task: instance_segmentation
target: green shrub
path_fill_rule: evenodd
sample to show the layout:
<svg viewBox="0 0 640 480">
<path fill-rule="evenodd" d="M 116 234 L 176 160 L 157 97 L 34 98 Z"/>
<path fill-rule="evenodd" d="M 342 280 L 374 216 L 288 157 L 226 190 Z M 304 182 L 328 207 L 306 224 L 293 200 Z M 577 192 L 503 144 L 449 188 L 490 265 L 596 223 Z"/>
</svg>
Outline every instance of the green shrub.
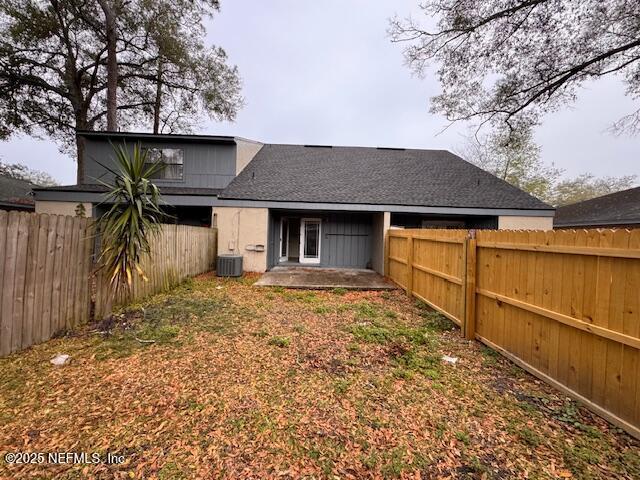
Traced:
<svg viewBox="0 0 640 480">
<path fill-rule="evenodd" d="M 270 338 L 268 342 L 269 345 L 278 346 L 276 347 L 284 348 L 288 347 L 290 345 L 291 341 L 288 337 L 277 336 L 273 336 L 275 337 Z"/>
</svg>

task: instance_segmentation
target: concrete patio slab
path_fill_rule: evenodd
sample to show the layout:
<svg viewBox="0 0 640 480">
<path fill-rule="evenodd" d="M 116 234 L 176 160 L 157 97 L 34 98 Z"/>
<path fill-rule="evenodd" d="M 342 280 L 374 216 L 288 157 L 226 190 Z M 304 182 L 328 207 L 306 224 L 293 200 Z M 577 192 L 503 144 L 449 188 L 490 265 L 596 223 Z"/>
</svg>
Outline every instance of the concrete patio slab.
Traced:
<svg viewBox="0 0 640 480">
<path fill-rule="evenodd" d="M 340 268 L 289 267 L 278 266 L 265 273 L 254 285 L 262 287 L 278 287 L 305 289 L 325 289 L 342 288 L 356 290 L 395 290 L 397 286 L 372 270 Z"/>
</svg>

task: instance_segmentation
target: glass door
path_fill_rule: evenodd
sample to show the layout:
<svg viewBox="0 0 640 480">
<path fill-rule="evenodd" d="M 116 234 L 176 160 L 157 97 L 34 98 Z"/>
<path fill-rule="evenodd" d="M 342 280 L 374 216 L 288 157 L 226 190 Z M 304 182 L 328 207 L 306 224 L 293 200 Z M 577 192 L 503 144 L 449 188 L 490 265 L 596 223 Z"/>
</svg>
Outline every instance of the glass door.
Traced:
<svg viewBox="0 0 640 480">
<path fill-rule="evenodd" d="M 288 261 L 289 227 L 289 223 L 288 218 L 282 216 L 280 223 L 280 238 L 279 261 L 284 262 Z"/>
<path fill-rule="evenodd" d="M 300 263 L 315 264 L 320 264 L 320 253 L 321 223 L 321 219 L 304 218 L 301 219 L 300 232 Z"/>
</svg>

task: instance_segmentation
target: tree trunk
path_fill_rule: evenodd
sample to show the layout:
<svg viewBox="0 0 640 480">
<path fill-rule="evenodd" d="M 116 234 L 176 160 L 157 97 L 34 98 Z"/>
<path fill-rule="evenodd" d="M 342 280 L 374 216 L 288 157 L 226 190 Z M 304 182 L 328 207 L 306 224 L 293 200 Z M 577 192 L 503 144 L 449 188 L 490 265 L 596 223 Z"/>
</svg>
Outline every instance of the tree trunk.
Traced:
<svg viewBox="0 0 640 480">
<path fill-rule="evenodd" d="M 153 121 L 153 134 L 159 134 L 160 114 L 162 102 L 162 74 L 163 62 L 161 56 L 158 61 L 157 81 L 156 88 L 156 96 L 154 104 Z"/>
<path fill-rule="evenodd" d="M 117 40 L 116 17 L 113 3 L 109 0 L 98 0 L 105 16 L 107 55 L 107 131 L 117 131 L 117 96 L 118 74 L 117 54 L 116 50 L 117 46 Z"/>
<path fill-rule="evenodd" d="M 84 137 L 77 135 L 77 131 L 76 133 L 77 162 L 77 184 L 85 183 L 85 142 Z"/>
</svg>

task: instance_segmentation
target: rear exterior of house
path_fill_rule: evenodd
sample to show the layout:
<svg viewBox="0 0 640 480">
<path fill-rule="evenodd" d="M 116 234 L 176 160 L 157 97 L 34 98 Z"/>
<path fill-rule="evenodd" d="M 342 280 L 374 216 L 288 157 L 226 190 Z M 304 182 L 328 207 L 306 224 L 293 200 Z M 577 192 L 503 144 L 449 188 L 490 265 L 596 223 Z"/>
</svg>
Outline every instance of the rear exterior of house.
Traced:
<svg viewBox="0 0 640 480">
<path fill-rule="evenodd" d="M 390 228 L 460 228 L 551 229 L 553 220 L 553 208 L 446 151 L 378 148 L 264 144 L 236 137 L 84 132 L 87 177 L 82 184 L 36 190 L 36 212 L 75 214 L 80 203 L 89 216 L 98 217 L 108 206 L 103 204 L 105 188 L 99 185 L 99 180 L 108 180 L 111 173 L 102 165 L 113 166 L 113 144 L 125 142 L 130 149 L 136 141 L 149 151 L 150 158 L 163 160 L 165 168 L 154 181 L 159 187 L 173 222 L 204 226 L 218 226 L 218 254 L 236 253 L 244 256 L 244 270 L 261 272 L 278 265 L 365 268 L 384 273 L 384 252 L 385 232 Z"/>
</svg>

